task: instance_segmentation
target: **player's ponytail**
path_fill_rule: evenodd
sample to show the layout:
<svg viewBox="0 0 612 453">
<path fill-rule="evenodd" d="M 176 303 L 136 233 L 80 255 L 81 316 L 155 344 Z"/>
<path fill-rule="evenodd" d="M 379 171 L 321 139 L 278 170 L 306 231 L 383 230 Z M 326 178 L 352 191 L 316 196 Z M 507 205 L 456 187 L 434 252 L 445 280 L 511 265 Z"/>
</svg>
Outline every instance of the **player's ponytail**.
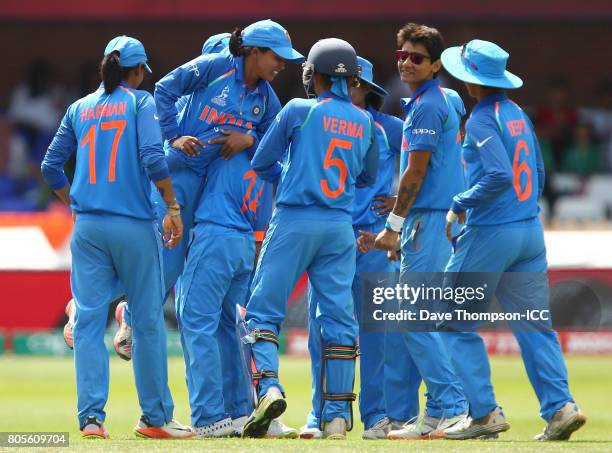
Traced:
<svg viewBox="0 0 612 453">
<path fill-rule="evenodd" d="M 230 36 L 228 48 L 233 57 L 247 56 L 251 53 L 253 49 L 257 48 L 262 52 L 266 52 L 271 49 L 264 47 L 244 46 L 243 41 L 242 34 L 243 30 L 242 28 L 236 27 Z"/>
<path fill-rule="evenodd" d="M 105 56 L 100 65 L 100 75 L 103 82 L 105 91 L 107 94 L 111 94 L 119 85 L 122 80 L 126 78 L 132 68 L 125 68 L 120 66 L 119 53 L 115 51 Z"/>
<path fill-rule="evenodd" d="M 237 26 L 231 34 L 229 41 L 229 50 L 232 55 L 236 57 L 243 55 L 242 35 L 242 29 Z"/>
</svg>

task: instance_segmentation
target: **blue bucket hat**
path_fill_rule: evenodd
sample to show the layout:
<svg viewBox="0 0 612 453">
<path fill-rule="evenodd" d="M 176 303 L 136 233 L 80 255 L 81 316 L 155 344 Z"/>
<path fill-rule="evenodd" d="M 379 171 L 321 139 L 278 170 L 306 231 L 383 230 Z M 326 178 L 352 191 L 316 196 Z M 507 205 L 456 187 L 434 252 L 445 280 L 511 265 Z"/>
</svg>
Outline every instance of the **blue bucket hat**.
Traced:
<svg viewBox="0 0 612 453">
<path fill-rule="evenodd" d="M 388 92 L 373 81 L 373 66 L 371 62 L 364 58 L 357 56 L 358 64 L 361 68 L 361 72 L 360 79 L 361 80 L 367 83 L 372 87 L 374 92 L 382 97 L 387 96 Z"/>
<path fill-rule="evenodd" d="M 268 19 L 253 23 L 245 28 L 241 34 L 243 46 L 264 47 L 269 48 L 281 57 L 288 61 L 296 63 L 300 63 L 304 61 L 304 56 L 292 48 L 291 40 L 287 31 L 280 24 Z"/>
<path fill-rule="evenodd" d="M 452 76 L 462 81 L 484 86 L 506 89 L 514 89 L 523 86 L 523 81 L 518 77 L 505 69 L 510 54 L 494 43 L 477 39 L 460 46 L 445 49 L 441 56 L 442 65 Z"/>
<path fill-rule="evenodd" d="M 114 51 L 119 52 L 120 67 L 133 68 L 142 62 L 149 73 L 153 73 L 147 63 L 147 56 L 144 47 L 140 41 L 134 38 L 123 35 L 114 38 L 108 43 L 103 54 L 106 56 Z"/>
<path fill-rule="evenodd" d="M 207 39 L 203 45 L 202 50 L 203 55 L 207 54 L 211 54 L 218 53 L 229 45 L 230 33 L 222 33 L 211 36 Z"/>
</svg>

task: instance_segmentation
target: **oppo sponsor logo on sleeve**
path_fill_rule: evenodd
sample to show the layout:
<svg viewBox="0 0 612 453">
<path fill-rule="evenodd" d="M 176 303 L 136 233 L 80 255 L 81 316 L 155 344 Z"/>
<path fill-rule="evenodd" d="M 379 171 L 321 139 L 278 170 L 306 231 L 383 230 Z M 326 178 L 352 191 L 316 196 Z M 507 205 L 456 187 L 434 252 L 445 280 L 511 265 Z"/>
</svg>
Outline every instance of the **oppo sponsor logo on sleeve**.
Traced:
<svg viewBox="0 0 612 453">
<path fill-rule="evenodd" d="M 430 135 L 434 135 L 436 134 L 435 130 L 420 128 L 416 128 L 418 129 L 413 129 L 412 132 L 413 135 L 425 134 Z"/>
</svg>

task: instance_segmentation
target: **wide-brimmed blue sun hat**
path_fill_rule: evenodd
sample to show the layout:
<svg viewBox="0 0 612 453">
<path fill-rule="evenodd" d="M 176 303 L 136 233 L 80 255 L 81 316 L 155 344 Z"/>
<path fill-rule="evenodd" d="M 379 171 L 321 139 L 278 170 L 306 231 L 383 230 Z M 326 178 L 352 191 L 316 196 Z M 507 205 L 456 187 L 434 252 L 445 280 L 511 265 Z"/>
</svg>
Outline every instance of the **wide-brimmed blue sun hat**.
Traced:
<svg viewBox="0 0 612 453">
<path fill-rule="evenodd" d="M 361 67 L 361 73 L 360 80 L 364 81 L 370 85 L 375 93 L 384 97 L 389 93 L 385 89 L 374 83 L 373 78 L 373 64 L 366 59 L 358 56 L 357 58 L 359 66 Z"/>
<path fill-rule="evenodd" d="M 454 77 L 465 82 L 490 87 L 506 89 L 515 89 L 523 86 L 523 81 L 517 76 L 506 70 L 507 61 L 510 54 L 493 42 L 475 39 L 461 46 L 452 47 L 444 50 L 441 56 L 442 66 Z"/>
</svg>

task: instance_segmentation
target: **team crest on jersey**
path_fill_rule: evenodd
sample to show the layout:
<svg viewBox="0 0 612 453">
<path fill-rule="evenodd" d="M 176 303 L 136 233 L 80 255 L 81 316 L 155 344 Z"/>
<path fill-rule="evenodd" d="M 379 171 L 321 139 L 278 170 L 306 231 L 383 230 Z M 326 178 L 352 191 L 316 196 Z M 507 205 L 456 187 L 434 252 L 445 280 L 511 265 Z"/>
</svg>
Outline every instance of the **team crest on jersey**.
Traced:
<svg viewBox="0 0 612 453">
<path fill-rule="evenodd" d="M 220 94 L 216 96 L 211 99 L 211 103 L 213 103 L 222 107 L 225 107 L 227 103 L 227 100 L 229 96 L 229 86 L 225 86 Z"/>
<path fill-rule="evenodd" d="M 252 110 L 252 114 L 255 118 L 256 117 L 261 113 L 261 107 L 259 105 L 255 105 Z"/>
</svg>

